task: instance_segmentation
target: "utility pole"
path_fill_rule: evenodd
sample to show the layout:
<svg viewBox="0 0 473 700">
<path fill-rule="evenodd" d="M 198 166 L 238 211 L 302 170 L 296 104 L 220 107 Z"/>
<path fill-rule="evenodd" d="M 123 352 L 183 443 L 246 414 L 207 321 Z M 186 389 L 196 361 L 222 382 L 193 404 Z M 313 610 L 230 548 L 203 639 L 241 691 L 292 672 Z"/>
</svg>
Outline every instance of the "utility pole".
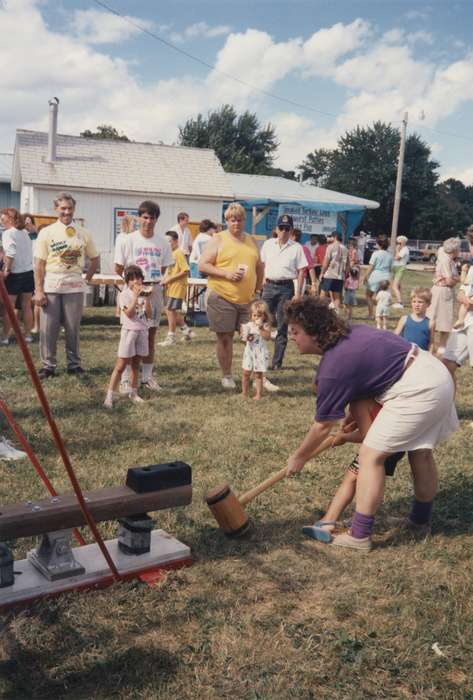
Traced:
<svg viewBox="0 0 473 700">
<path fill-rule="evenodd" d="M 391 247 L 391 253 L 394 255 L 396 243 L 401 195 L 402 187 L 402 180 L 404 161 L 406 135 L 406 131 L 408 119 L 408 113 L 405 112 L 401 130 L 401 135 L 397 174 L 395 194 L 392 223 L 390 247 Z"/>
</svg>

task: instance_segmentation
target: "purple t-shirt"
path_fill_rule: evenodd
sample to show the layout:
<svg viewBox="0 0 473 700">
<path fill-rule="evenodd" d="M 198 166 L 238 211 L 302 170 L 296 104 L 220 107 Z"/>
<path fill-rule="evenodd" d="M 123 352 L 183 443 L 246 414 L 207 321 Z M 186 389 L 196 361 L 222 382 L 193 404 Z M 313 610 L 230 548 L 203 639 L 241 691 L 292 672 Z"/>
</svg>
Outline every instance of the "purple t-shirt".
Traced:
<svg viewBox="0 0 473 700">
<path fill-rule="evenodd" d="M 363 324 L 351 325 L 351 333 L 323 354 L 316 377 L 317 393 L 317 405 L 316 420 L 321 422 L 342 419 L 345 414 L 345 408 L 351 401 L 378 396 L 399 379 L 403 372 L 406 357 L 411 347 L 411 343 L 389 331 L 379 330 Z"/>
</svg>

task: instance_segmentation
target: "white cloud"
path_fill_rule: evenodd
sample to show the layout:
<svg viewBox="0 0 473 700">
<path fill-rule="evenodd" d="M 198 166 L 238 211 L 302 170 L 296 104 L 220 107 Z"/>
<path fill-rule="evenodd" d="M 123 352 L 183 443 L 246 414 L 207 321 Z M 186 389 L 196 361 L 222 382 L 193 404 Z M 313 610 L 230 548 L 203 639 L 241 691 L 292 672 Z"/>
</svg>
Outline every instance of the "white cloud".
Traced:
<svg viewBox="0 0 473 700">
<path fill-rule="evenodd" d="M 329 28 L 320 30 L 314 33 L 303 45 L 305 75 L 331 75 L 335 68 L 336 62 L 343 56 L 361 47 L 363 43 L 371 34 L 371 28 L 368 22 L 361 19 L 357 19 L 350 24 L 346 25 L 338 23 Z"/>
<path fill-rule="evenodd" d="M 210 26 L 205 20 L 188 26 L 181 32 L 172 32 L 169 36 L 170 41 L 176 43 L 181 43 L 198 38 L 214 38 L 224 36 L 230 33 L 231 29 L 228 25 L 222 25 Z"/>
<path fill-rule="evenodd" d="M 425 31 L 421 30 L 413 33 L 407 34 L 406 39 L 409 44 L 422 43 L 429 45 L 432 45 L 434 42 L 434 38 L 432 34 Z"/>
<path fill-rule="evenodd" d="M 140 27 L 147 29 L 153 29 L 153 23 L 129 15 L 122 17 L 106 12 L 91 9 L 89 10 L 76 10 L 73 15 L 72 22 L 73 31 L 79 40 L 88 44 L 104 44 L 117 43 L 123 41 L 140 34 Z"/>
<path fill-rule="evenodd" d="M 443 181 L 452 178 L 462 181 L 464 185 L 469 186 L 473 185 L 473 167 L 468 167 L 464 168 L 460 167 L 454 168 L 450 167 L 441 173 L 441 180 Z"/>
</svg>

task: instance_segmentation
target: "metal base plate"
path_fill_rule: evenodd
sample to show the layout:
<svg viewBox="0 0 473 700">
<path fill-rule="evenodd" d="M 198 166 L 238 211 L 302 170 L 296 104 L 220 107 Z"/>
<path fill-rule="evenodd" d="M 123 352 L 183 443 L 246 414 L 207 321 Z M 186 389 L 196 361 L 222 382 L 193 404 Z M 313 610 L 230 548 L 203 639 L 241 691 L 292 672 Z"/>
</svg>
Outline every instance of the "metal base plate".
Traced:
<svg viewBox="0 0 473 700">
<path fill-rule="evenodd" d="M 14 562 L 15 580 L 14 585 L 0 590 L 0 610 L 31 601 L 42 597 L 72 590 L 104 586 L 113 582 L 113 577 L 101 552 L 96 544 L 73 548 L 74 557 L 85 569 L 85 573 L 54 581 L 49 581 L 26 559 Z M 120 574 L 125 577 L 132 577 L 159 567 L 170 567 L 190 562 L 191 556 L 190 548 L 162 530 L 154 530 L 151 534 L 151 551 L 140 555 L 127 555 L 119 549 L 117 539 L 106 541 L 105 544 Z"/>
</svg>

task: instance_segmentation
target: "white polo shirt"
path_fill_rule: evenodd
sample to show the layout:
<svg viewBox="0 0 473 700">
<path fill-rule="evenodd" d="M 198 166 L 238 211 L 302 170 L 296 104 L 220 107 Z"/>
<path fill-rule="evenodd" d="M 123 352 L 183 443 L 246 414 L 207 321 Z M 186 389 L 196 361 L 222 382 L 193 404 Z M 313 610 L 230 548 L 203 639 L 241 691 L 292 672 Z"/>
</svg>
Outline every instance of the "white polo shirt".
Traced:
<svg viewBox="0 0 473 700">
<path fill-rule="evenodd" d="M 307 267 L 307 260 L 301 245 L 295 241 L 289 240 L 281 247 L 277 238 L 266 239 L 261 249 L 261 259 L 265 266 L 265 278 L 269 280 L 292 280 L 297 278 L 298 271 Z"/>
</svg>

